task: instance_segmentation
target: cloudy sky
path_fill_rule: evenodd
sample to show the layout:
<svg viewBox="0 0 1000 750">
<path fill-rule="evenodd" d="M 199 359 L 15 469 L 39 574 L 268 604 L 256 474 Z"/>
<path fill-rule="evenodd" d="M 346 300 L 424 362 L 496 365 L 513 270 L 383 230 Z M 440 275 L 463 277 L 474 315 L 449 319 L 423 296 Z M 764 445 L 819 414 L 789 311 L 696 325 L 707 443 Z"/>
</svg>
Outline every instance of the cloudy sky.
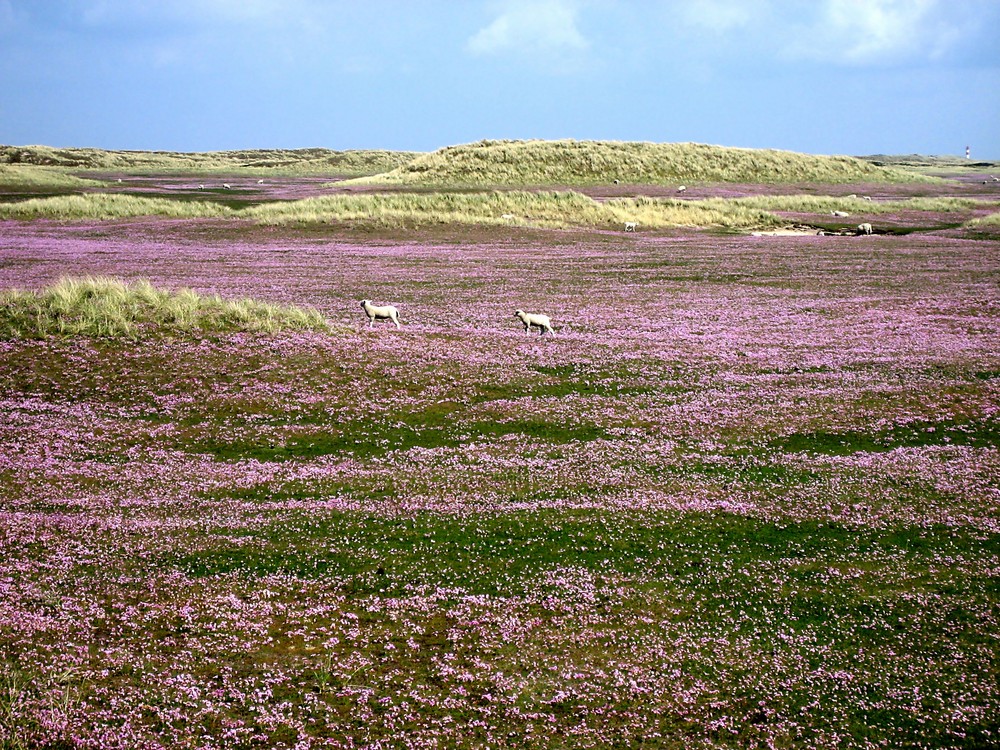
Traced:
<svg viewBox="0 0 1000 750">
<path fill-rule="evenodd" d="M 969 144 L 974 157 L 1000 159 L 1000 0 L 0 0 L 0 143 L 187 151 L 320 146 L 337 149 L 378 148 L 425 151 L 486 138 L 557 138 L 700 142 L 733 146 L 777 148 L 823 154 L 961 154 Z"/>
</svg>

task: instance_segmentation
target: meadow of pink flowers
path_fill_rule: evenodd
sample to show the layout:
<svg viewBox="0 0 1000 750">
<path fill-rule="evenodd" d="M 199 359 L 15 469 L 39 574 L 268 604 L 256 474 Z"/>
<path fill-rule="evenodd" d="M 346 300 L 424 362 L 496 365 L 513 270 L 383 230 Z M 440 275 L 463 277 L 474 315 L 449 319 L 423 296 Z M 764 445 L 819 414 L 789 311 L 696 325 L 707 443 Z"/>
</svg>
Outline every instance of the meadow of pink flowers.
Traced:
<svg viewBox="0 0 1000 750">
<path fill-rule="evenodd" d="M 429 233 L 395 238 L 256 227 L 234 223 L 149 221 L 91 223 L 5 222 L 0 229 L 0 287 L 40 288 L 66 274 L 145 278 L 160 286 L 314 306 L 346 329 L 335 334 L 225 335 L 120 340 L 0 340 L 0 748 L 745 747 L 982 747 L 999 744 L 1000 490 L 997 430 L 1000 383 L 1000 261 L 996 242 L 952 232 L 869 237 L 756 237 L 696 232 Z M 362 298 L 398 306 L 404 327 L 366 329 Z M 527 336 L 511 313 L 517 308 L 550 314 L 557 334 Z"/>
</svg>

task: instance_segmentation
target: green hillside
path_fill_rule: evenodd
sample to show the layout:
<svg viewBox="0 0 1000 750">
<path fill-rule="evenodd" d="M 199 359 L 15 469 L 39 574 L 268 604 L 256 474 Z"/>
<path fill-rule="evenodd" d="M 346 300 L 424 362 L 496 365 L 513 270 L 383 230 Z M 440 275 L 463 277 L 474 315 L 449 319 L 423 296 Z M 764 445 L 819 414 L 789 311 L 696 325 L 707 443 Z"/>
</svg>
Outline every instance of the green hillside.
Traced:
<svg viewBox="0 0 1000 750">
<path fill-rule="evenodd" d="M 252 174 L 333 174 L 349 176 L 371 175 L 396 169 L 420 155 L 416 152 L 373 150 L 336 151 L 320 148 L 288 150 L 280 149 L 184 153 L 180 152 L 109 150 L 90 148 L 56 148 L 45 146 L 0 146 L 0 165 L 26 165 L 78 170 L 137 172 L 193 172 L 200 173 L 223 172 L 246 172 Z"/>
<path fill-rule="evenodd" d="M 488 141 L 449 147 L 421 156 L 387 173 L 364 179 L 364 183 L 391 185 L 514 186 L 610 184 L 617 180 L 624 184 L 674 185 L 699 182 L 782 183 L 914 182 L 928 179 L 912 172 L 879 166 L 857 158 L 844 156 L 821 156 L 774 150 L 732 148 L 699 144 L 595 141 Z"/>
</svg>

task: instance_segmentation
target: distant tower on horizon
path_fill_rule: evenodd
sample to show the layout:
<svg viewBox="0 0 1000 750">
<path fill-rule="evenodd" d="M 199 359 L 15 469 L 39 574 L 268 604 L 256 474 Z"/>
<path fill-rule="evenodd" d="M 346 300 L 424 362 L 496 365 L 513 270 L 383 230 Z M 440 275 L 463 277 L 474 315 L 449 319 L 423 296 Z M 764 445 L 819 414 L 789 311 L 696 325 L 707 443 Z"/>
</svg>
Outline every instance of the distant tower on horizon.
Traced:
<svg viewBox="0 0 1000 750">
<path fill-rule="evenodd" d="M 965 154 L 965 158 L 968 159 L 970 158 L 970 147 L 966 145 Z"/>
</svg>

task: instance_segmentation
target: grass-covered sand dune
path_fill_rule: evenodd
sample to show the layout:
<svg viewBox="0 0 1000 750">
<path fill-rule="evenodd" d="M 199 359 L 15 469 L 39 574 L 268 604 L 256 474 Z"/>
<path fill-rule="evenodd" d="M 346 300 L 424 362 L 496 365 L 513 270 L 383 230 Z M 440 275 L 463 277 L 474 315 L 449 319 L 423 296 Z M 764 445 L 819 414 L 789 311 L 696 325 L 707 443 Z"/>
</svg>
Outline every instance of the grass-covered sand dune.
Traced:
<svg viewBox="0 0 1000 750">
<path fill-rule="evenodd" d="M 336 151 L 323 148 L 249 150 L 189 153 L 160 151 L 107 150 L 92 148 L 56 148 L 45 146 L 0 146 L 0 164 L 51 167 L 78 170 L 137 172 L 172 172 L 274 174 L 334 174 L 344 176 L 372 175 L 394 169 L 411 161 L 419 153 L 381 150 L 358 150 Z"/>
<path fill-rule="evenodd" d="M 201 295 L 190 289 L 172 291 L 156 288 L 146 280 L 128 284 L 116 278 L 64 278 L 57 283 L 40 291 L 10 290 L 0 293 L 0 339 L 42 338 L 55 335 L 75 335 L 132 339 L 142 334 L 198 332 L 250 332 L 273 333 L 286 330 L 330 330 L 322 315 L 314 309 L 279 305 L 249 299 L 225 300 L 216 295 Z"/>
<path fill-rule="evenodd" d="M 768 229 L 789 223 L 779 212 L 809 214 L 826 217 L 833 211 L 847 212 L 852 216 L 879 215 L 898 211 L 945 212 L 958 214 L 957 223 L 1000 206 L 1000 202 L 957 198 L 915 198 L 877 203 L 854 197 L 796 195 L 688 200 L 639 196 L 600 201 L 576 191 L 509 191 L 445 192 L 339 193 L 297 200 L 268 202 L 241 208 L 210 201 L 102 193 L 45 197 L 0 204 L 0 219 L 26 220 L 49 219 L 70 221 L 124 219 L 153 216 L 177 219 L 240 219 L 266 225 L 294 225 L 336 223 L 372 227 L 411 227 L 447 225 L 516 226 L 552 228 L 581 227 L 608 229 L 621 227 L 624 222 L 638 222 L 643 228 L 708 227 L 735 230 Z"/>
<path fill-rule="evenodd" d="M 821 156 L 774 150 L 736 148 L 690 143 L 613 142 L 606 141 L 484 140 L 473 144 L 452 146 L 421 156 L 387 173 L 364 179 L 365 183 L 392 185 L 534 186 L 541 185 L 588 185 L 613 183 L 665 185 L 704 182 L 778 183 L 917 182 L 929 179 L 912 172 L 879 166 L 864 160 L 847 156 Z"/>
</svg>

